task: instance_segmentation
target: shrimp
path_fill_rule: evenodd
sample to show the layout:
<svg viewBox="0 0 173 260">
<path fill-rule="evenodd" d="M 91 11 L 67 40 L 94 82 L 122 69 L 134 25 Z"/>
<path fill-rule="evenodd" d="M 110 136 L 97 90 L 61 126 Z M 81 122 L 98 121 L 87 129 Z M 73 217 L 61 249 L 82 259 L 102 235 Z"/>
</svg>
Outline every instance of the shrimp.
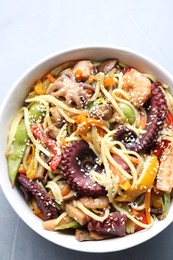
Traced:
<svg viewBox="0 0 173 260">
<path fill-rule="evenodd" d="M 123 75 L 123 89 L 129 94 L 131 101 L 134 106 L 139 107 L 143 105 L 148 99 L 151 95 L 151 83 L 149 79 L 146 76 L 134 69 L 131 69 L 131 70 L 125 73 L 125 75 Z"/>
<path fill-rule="evenodd" d="M 168 192 L 170 193 L 173 187 L 173 170 L 172 166 L 173 154 L 173 142 L 171 142 L 169 146 L 165 149 L 161 158 L 161 160 L 159 170 L 157 177 L 156 186 L 157 189 L 163 191 Z"/>
<path fill-rule="evenodd" d="M 109 201 L 107 197 L 105 196 L 100 196 L 96 198 L 86 197 L 88 196 L 80 198 L 80 202 L 86 207 L 92 209 L 100 209 L 108 207 L 109 203 Z"/>
</svg>

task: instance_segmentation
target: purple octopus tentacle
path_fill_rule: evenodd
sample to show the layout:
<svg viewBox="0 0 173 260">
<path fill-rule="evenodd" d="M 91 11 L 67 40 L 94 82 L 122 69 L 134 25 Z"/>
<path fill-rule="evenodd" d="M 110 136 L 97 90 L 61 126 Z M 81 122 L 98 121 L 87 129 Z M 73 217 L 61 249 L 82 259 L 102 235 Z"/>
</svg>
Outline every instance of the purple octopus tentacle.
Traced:
<svg viewBox="0 0 173 260">
<path fill-rule="evenodd" d="M 38 207 L 42 210 L 44 216 L 44 220 L 46 220 L 53 219 L 58 217 L 57 210 L 54 203 L 49 195 L 43 190 L 39 184 L 31 179 L 22 174 L 20 174 L 17 178 L 20 183 L 22 187 L 20 188 L 24 187 L 25 190 L 29 190 L 27 191 L 33 194 L 32 195 L 35 197 Z"/>
<path fill-rule="evenodd" d="M 72 189 L 77 191 L 79 195 L 82 194 L 93 196 L 102 195 L 100 194 L 105 194 L 105 190 L 104 187 L 103 187 L 98 184 L 93 182 L 90 176 L 90 171 L 93 169 L 99 172 L 103 169 L 97 164 L 97 158 L 93 152 L 85 141 L 77 141 L 65 149 L 63 154 L 61 163 L 62 165 L 62 172 L 64 177 L 71 188 Z"/>
<path fill-rule="evenodd" d="M 152 95 L 149 101 L 148 102 L 147 121 L 146 128 L 145 127 L 146 133 L 142 135 L 141 135 L 134 141 L 128 142 L 124 141 L 124 144 L 126 148 L 132 151 L 139 152 L 143 150 L 146 150 L 151 147 L 156 142 L 158 135 L 159 131 L 161 131 L 163 127 L 164 122 L 166 115 L 167 106 L 166 101 L 164 94 L 162 90 L 156 83 L 152 83 L 151 90 Z M 121 131 L 121 136 L 123 131 L 123 130 L 120 130 L 116 133 L 115 140 L 116 138 L 118 139 L 118 135 L 119 131 Z M 127 132 L 127 127 L 124 131 Z"/>
<path fill-rule="evenodd" d="M 89 218 L 87 227 L 89 231 L 93 231 L 97 232 L 101 234 L 108 234 L 118 236 L 125 236 L 126 234 L 125 230 L 126 228 L 126 223 L 127 219 L 126 215 L 122 214 L 119 212 L 113 212 L 111 213 L 110 213 L 107 219 L 102 222 Z"/>
</svg>

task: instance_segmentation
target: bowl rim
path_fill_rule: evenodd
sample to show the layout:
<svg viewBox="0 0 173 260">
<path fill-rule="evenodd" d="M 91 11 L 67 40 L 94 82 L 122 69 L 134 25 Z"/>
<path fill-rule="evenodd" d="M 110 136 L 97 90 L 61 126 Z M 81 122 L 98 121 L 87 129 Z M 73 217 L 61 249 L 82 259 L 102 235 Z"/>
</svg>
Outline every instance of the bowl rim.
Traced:
<svg viewBox="0 0 173 260">
<path fill-rule="evenodd" d="M 147 61 L 157 67 L 165 73 L 163 74 L 167 74 L 168 77 L 173 79 L 173 75 L 163 66 L 158 62 L 157 62 L 143 53 L 140 52 L 126 47 L 122 47 L 118 45 L 106 44 L 89 44 L 87 45 L 78 45 L 74 47 L 64 48 L 56 52 L 54 52 L 39 59 L 22 72 L 21 74 L 14 82 L 11 86 L 4 98 L 1 105 L 0 106 L 0 118 L 1 116 L 1 112 L 6 102 L 6 101 L 17 86 L 26 75 L 45 62 L 49 61 L 50 60 L 56 56 L 67 53 L 74 52 L 79 50 L 83 50 L 87 49 L 89 50 L 94 48 L 97 49 L 109 49 L 126 52 L 126 53 L 130 53 L 146 61 Z"/>
<path fill-rule="evenodd" d="M 21 213 L 16 207 L 13 202 L 3 183 L 3 178 L 1 178 L 2 174 L 0 174 L 0 181 L 2 190 L 6 198 L 14 210 L 21 219 L 33 230 L 38 234 L 57 245 L 70 249 L 83 252 L 94 253 L 105 253 L 118 251 L 127 249 L 140 244 L 152 238 L 158 234 L 162 231 L 172 223 L 173 219 L 170 218 L 162 221 L 162 225 L 157 229 L 155 229 L 153 233 L 149 229 L 147 234 L 142 231 L 138 232 L 138 239 L 134 239 L 131 243 L 127 245 L 123 242 L 120 244 L 119 248 L 113 248 L 112 243 L 110 247 L 107 241 L 109 240 L 96 241 L 89 241 L 81 243 L 77 241 L 78 246 L 74 246 L 74 243 L 69 245 L 64 244 L 63 240 L 56 242 L 54 238 L 50 237 L 50 233 L 44 230 L 40 230 L 40 226 L 33 228 L 32 223 L 30 220 L 23 218 Z M 125 47 L 121 47 L 116 45 L 102 44 L 94 44 L 90 45 L 81 45 L 69 48 L 66 48 L 59 51 L 46 56 L 40 59 L 23 72 L 19 78 L 14 82 L 6 95 L 0 107 L 0 126 L 1 124 L 1 120 L 3 117 L 3 112 L 6 106 L 8 100 L 14 92 L 18 87 L 22 81 L 27 75 L 31 73 L 37 68 L 43 64 L 49 62 L 56 57 L 63 55 L 67 53 L 76 52 L 80 50 L 83 51 L 97 49 L 107 49 L 118 52 L 121 51 L 125 52 L 140 58 L 163 72 L 166 76 L 173 84 L 173 77 L 170 72 L 157 62 L 145 55 L 141 53 L 131 49 Z M 125 237 L 117 239 L 124 241 L 128 239 Z M 108 246 L 95 247 L 95 245 L 101 245 L 104 244 Z M 127 235 L 133 237 L 137 233 L 129 235 Z M 109 241 L 113 240 L 116 241 L 116 238 L 110 240 Z M 143 234 L 142 236 L 139 234 Z M 85 245 L 82 243 L 86 243 Z"/>
</svg>

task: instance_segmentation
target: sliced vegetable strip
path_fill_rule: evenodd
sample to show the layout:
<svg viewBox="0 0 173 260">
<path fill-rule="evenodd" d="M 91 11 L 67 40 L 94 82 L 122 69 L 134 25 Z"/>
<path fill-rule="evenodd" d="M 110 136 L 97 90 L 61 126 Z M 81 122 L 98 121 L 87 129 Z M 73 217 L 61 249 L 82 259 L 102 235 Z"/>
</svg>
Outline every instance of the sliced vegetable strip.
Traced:
<svg viewBox="0 0 173 260">
<path fill-rule="evenodd" d="M 115 200 L 120 201 L 126 201 L 128 202 L 133 201 L 141 194 L 145 192 L 152 187 L 153 184 L 157 174 L 159 166 L 159 163 L 157 158 L 153 153 L 150 158 L 150 162 L 147 168 L 143 172 L 139 178 L 137 184 L 138 185 L 134 188 L 128 189 L 125 193 L 124 191 L 123 196 L 117 196 L 115 199 Z"/>
<path fill-rule="evenodd" d="M 8 166 L 9 177 L 10 177 L 12 184 L 12 186 L 14 186 L 16 177 L 20 164 L 21 163 L 27 146 L 27 142 L 29 141 L 29 138 L 24 120 L 22 120 L 18 126 L 14 137 L 14 140 L 11 147 L 11 151 L 9 155 L 7 156 Z M 29 121 L 33 123 L 37 121 L 38 119 L 39 121 L 41 120 L 43 116 L 42 112 L 43 108 L 41 104 L 36 103 L 32 105 L 29 111 Z"/>
<path fill-rule="evenodd" d="M 24 155 L 26 149 L 27 143 L 29 139 L 26 129 L 24 120 L 22 120 L 18 127 L 16 132 L 14 141 L 12 144 L 12 153 L 8 156 L 7 161 L 8 159 L 8 170 L 9 174 L 12 184 L 12 186 L 14 186 L 16 177 L 18 170 L 20 164 Z"/>
<path fill-rule="evenodd" d="M 99 126 L 103 126 L 104 124 L 104 122 L 100 120 L 98 120 L 94 118 L 90 118 L 87 112 L 85 112 L 81 114 L 76 116 L 72 117 L 75 121 L 77 125 L 77 131 L 76 131 L 78 135 L 85 136 L 91 127 L 92 125 Z"/>
<path fill-rule="evenodd" d="M 59 148 L 54 140 L 46 135 L 46 133 L 40 128 L 38 124 L 34 124 L 31 126 L 31 130 L 35 137 L 41 141 L 49 148 L 53 155 L 51 160 L 50 162 L 50 166 L 53 172 L 57 169 L 57 165 L 58 166 L 60 162 L 62 157 L 60 148 Z"/>
</svg>

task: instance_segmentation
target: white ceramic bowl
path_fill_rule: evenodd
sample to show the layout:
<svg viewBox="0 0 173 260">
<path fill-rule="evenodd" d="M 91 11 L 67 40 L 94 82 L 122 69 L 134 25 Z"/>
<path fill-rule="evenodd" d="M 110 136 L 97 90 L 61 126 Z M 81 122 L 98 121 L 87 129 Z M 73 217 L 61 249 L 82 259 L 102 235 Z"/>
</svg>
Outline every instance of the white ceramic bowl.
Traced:
<svg viewBox="0 0 173 260">
<path fill-rule="evenodd" d="M 10 181 L 8 176 L 7 165 L 5 154 L 7 142 L 8 130 L 12 120 L 19 108 L 22 106 L 24 99 L 29 91 L 32 84 L 48 71 L 65 61 L 77 59 L 83 59 L 102 60 L 112 58 L 117 58 L 124 63 L 132 66 L 142 71 L 153 74 L 157 80 L 166 83 L 172 87 L 173 85 L 173 78 L 165 69 L 155 62 L 148 58 L 134 51 L 114 46 L 90 46 L 88 47 L 81 47 L 63 51 L 47 57 L 31 67 L 30 69 L 23 74 L 11 88 L 1 107 L 0 114 L 1 143 L 0 148 L 0 183 L 3 191 L 7 199 L 13 208 L 23 221 L 31 228 L 46 239 L 64 247 L 80 251 L 91 252 L 111 252 L 126 249 L 139 244 L 155 236 L 169 225 L 173 220 L 173 203 L 172 203 L 168 214 L 165 220 L 156 223 L 148 230 L 142 231 L 120 238 L 115 238 L 106 240 L 98 241 L 78 242 L 74 236 L 64 234 L 57 232 L 45 231 L 42 226 L 42 221 L 34 215 L 16 188 L 12 189 Z"/>
</svg>

